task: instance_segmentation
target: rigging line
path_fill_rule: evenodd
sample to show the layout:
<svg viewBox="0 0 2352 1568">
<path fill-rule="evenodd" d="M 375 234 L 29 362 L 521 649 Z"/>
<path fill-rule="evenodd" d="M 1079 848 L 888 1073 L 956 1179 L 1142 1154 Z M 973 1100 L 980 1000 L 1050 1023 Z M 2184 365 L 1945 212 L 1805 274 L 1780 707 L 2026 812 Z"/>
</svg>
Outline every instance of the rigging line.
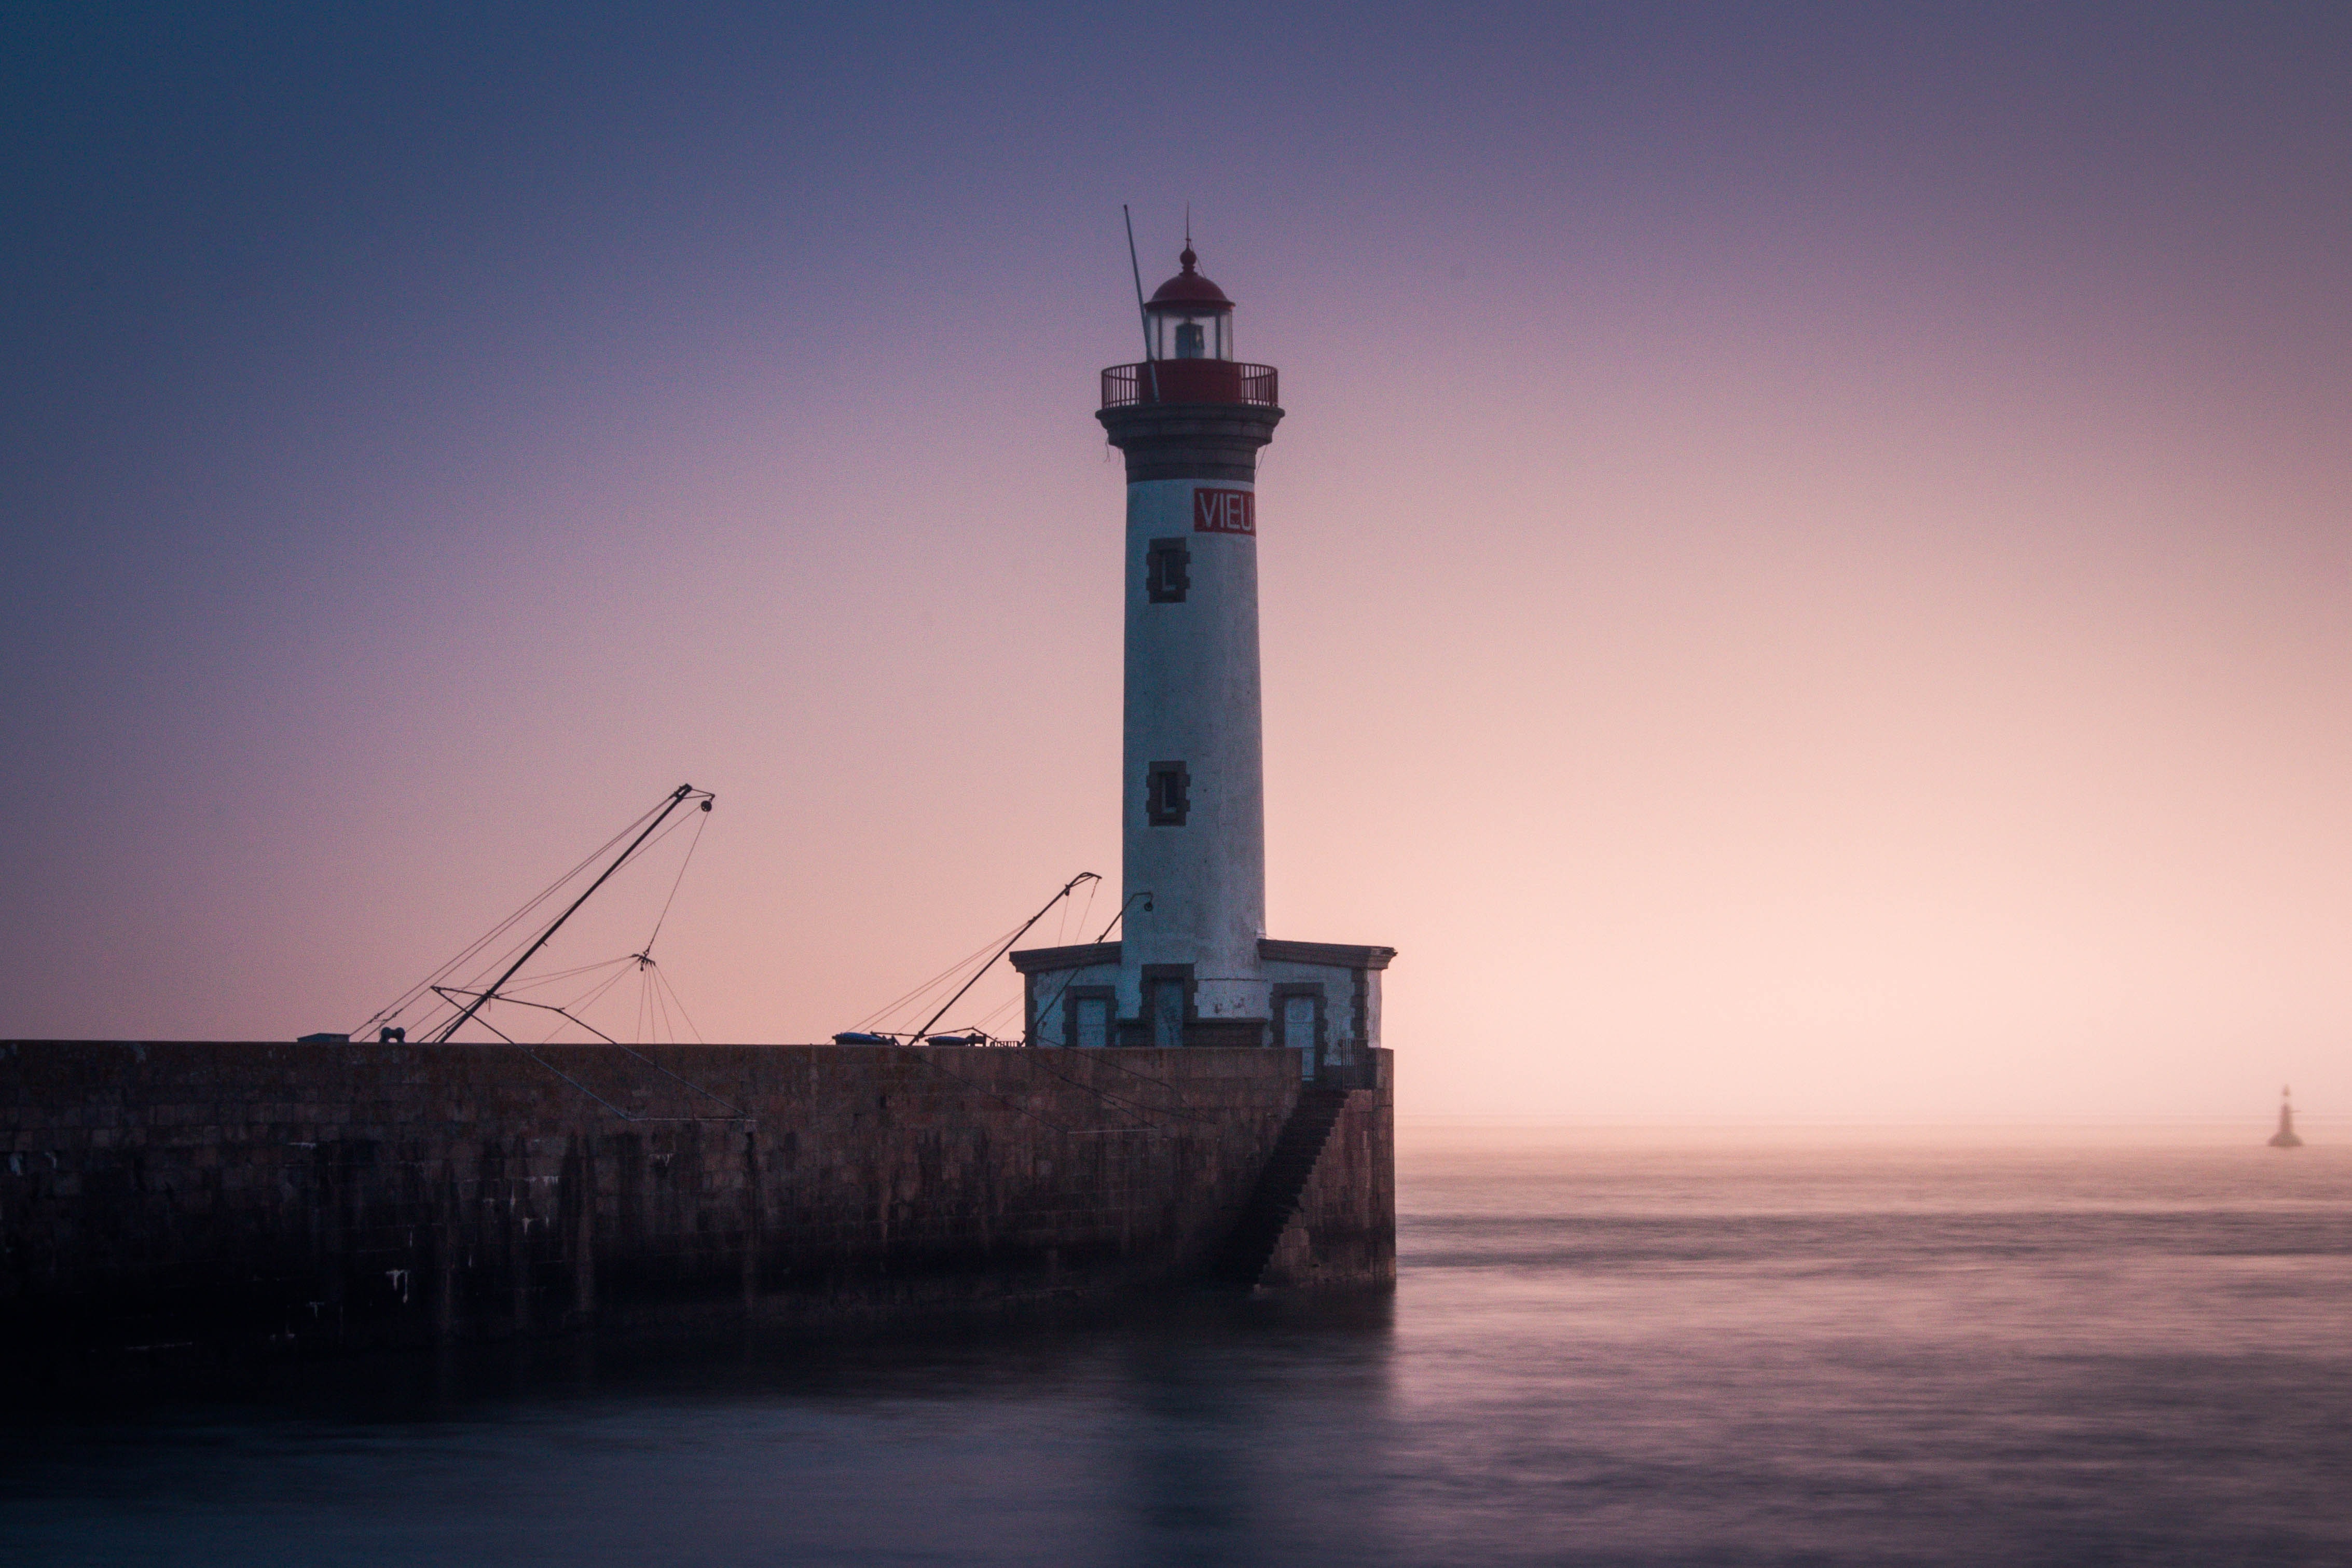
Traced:
<svg viewBox="0 0 2352 1568">
<path fill-rule="evenodd" d="M 958 982 L 957 974 L 943 978 L 938 984 L 926 988 L 924 994 L 909 1000 L 907 1005 L 893 1011 L 877 1027 L 894 1026 L 910 1034 L 916 1031 L 922 1019 L 931 1016 L 935 1009 L 932 1005 L 942 997 L 954 994 L 949 988 Z"/>
<path fill-rule="evenodd" d="M 989 1012 L 981 1016 L 976 1024 L 971 1026 L 992 1035 L 992 1026 L 1003 1019 L 1003 1016 L 1024 999 L 1021 994 L 1015 993 Z"/>
<path fill-rule="evenodd" d="M 583 1092 L 610 1111 L 626 1121 L 635 1121 L 639 1119 L 622 1110 L 591 1089 L 587 1086 L 539 1056 L 536 1051 L 525 1046 L 524 1052 L 530 1059 Z"/>
<path fill-rule="evenodd" d="M 991 956 L 949 1000 L 915 1036 L 925 1034 L 1028 929 L 1064 900 L 1080 881 L 1097 882 L 1101 879 L 1093 873 L 1083 873 L 1064 887 L 1045 907 L 1007 934 L 992 941 L 860 1020 L 856 1027 L 863 1030 L 914 1004 L 916 1000 L 952 979 L 975 959 L 986 952 Z"/>
<path fill-rule="evenodd" d="M 697 828 L 669 894 L 657 919 L 652 932 L 640 951 L 642 954 L 648 954 L 664 923 L 699 843 L 703 829 L 709 825 L 709 814 L 697 813 Z"/>
<path fill-rule="evenodd" d="M 922 1047 L 899 1047 L 918 1049 L 922 1052 L 921 1059 L 943 1076 L 967 1089 L 997 1100 L 1019 1114 L 1027 1116 L 1052 1130 L 1067 1136 L 1076 1135 L 1073 1131 L 1049 1120 L 1009 1097 L 963 1077 L 949 1068 L 929 1049 Z"/>
<path fill-rule="evenodd" d="M 866 1016 L 857 1026 L 862 1027 L 892 1015 L 911 1004 L 918 998 L 947 983 L 986 952 L 987 947 L 977 950 Z M 998 939 L 992 939 L 991 945 Z"/>
<path fill-rule="evenodd" d="M 698 1044 L 708 1044 L 685 1007 L 682 999 L 673 983 L 667 981 L 666 975 L 657 970 L 656 973 L 682 1016 L 686 1018 L 688 1028 L 695 1036 Z"/>
<path fill-rule="evenodd" d="M 1074 919 L 1076 929 L 1082 932 L 1090 918 L 1092 907 L 1098 890 L 1099 883 L 1090 883 L 1087 888 L 1086 900 L 1083 906 L 1073 912 L 1066 902 L 1063 907 L 1063 914 L 1057 921 L 1055 946 L 1065 945 Z"/>
<path fill-rule="evenodd" d="M 679 1011 L 675 1005 L 675 993 L 658 966 L 651 966 L 647 972 L 656 1005 L 660 1009 L 669 1032 L 669 1044 L 682 1046 L 685 1042 L 679 1023 Z"/>
<path fill-rule="evenodd" d="M 1080 971 L 1075 967 L 1066 972 L 1059 984 L 1049 995 L 1040 998 L 1035 1015 L 1042 1030 L 1044 1019 L 1049 1016 L 1051 1008 L 1060 1001 Z M 1115 998 L 1110 1011 L 1116 1012 Z"/>
<path fill-rule="evenodd" d="M 738 1115 L 749 1120 L 751 1115 L 726 1099 L 653 1060 L 628 1046 L 618 1046 L 621 1049 L 642 1063 L 667 1076 L 692 1091 L 715 1100 Z"/>
<path fill-rule="evenodd" d="M 518 981 L 509 990 L 516 991 L 541 988 L 594 971 L 631 963 L 635 955 L 630 954 L 553 973 L 527 981 Z"/>
<path fill-rule="evenodd" d="M 584 1009 L 598 1001 L 628 973 L 628 970 L 622 969 L 616 971 L 597 985 L 565 1005 L 573 1008 Z"/>
<path fill-rule="evenodd" d="M 503 931 L 511 928 L 552 894 L 562 890 L 629 831 L 625 828 L 562 878 L 497 929 L 428 978 L 428 985 L 434 981 L 446 978 L 447 973 L 467 959 L 475 955 Z M 686 824 L 681 820 L 634 847 L 604 871 L 603 877 L 607 879 L 642 858 Z M 526 944 L 523 941 L 518 941 L 476 972 L 471 978 L 477 982 L 508 961 Z M 645 819 L 641 817 L 629 826 L 633 828 Z M 532 985 L 538 982 L 522 983 Z"/>
<path fill-rule="evenodd" d="M 571 1008 L 584 1008 L 591 1005 L 629 973 L 625 968 L 614 967 L 613 973 L 577 994 L 562 1005 Z M 520 1003 L 524 1002 L 521 997 L 512 995 L 511 992 L 500 992 L 500 999 L 510 998 Z M 598 965 L 593 967 L 607 967 L 611 965 Z"/>
<path fill-rule="evenodd" d="M 446 979 L 523 920 L 565 883 L 577 875 L 580 868 L 576 868 L 560 879 L 429 973 L 425 980 L 401 994 L 389 1009 L 394 1015 L 416 1000 L 435 983 Z"/>
<path fill-rule="evenodd" d="M 1098 874 L 1082 871 L 1063 885 L 1053 897 L 1021 926 L 971 976 L 915 1033 L 919 1037 L 928 1034 L 937 1024 L 1021 938 L 1057 904 L 1068 899 L 1080 883 L 1100 880 Z"/>
<path fill-rule="evenodd" d="M 745 1120 L 751 1120 L 751 1115 L 725 1098 L 694 1082 L 650 1059 L 630 1047 L 623 1046 L 618 1047 L 641 1062 L 677 1082 L 692 1091 L 709 1098 L 728 1108 L 733 1114 Z"/>
<path fill-rule="evenodd" d="M 540 1056 L 529 1047 L 520 1047 L 532 1060 L 572 1085 L 625 1121 L 665 1122 L 702 1122 L 719 1121 L 732 1121 L 745 1122 L 755 1122 L 756 1118 L 738 1110 L 730 1117 L 647 1117 L 634 1115 L 605 1100 L 579 1080 Z M 620 1047 L 625 1051 L 629 1047 Z M 721 1100 L 720 1104 L 729 1103 Z M 611 1042 L 617 1046 L 619 1042 Z"/>
<path fill-rule="evenodd" d="M 1085 903 L 1074 909 L 1072 903 L 1066 900 L 1061 906 L 1056 921 L 1055 946 L 1066 945 L 1067 935 L 1075 920 L 1076 929 L 1083 931 L 1090 917 L 1092 906 L 1100 886 L 1099 881 L 1088 883 Z"/>
<path fill-rule="evenodd" d="M 456 1020 L 441 1028 L 436 1039 L 446 1039 L 471 1016 L 539 952 L 594 893 L 622 868 L 671 813 L 695 794 L 690 785 L 683 784 L 669 795 L 658 816 L 632 841 L 631 845 L 548 925 L 528 949 L 490 984 L 485 995 L 475 1002 Z M 712 798 L 705 792 L 702 803 L 707 806 Z"/>
<path fill-rule="evenodd" d="M 1202 1117 L 1165 1108 L 1149 1106 L 1082 1081 L 1060 1071 L 1042 1055 L 1037 1059 L 1037 1065 L 1052 1075 L 1109 1103 L 1120 1104 L 1143 1114 L 1168 1116 L 1181 1121 L 1199 1122 L 1205 1121 Z"/>
<path fill-rule="evenodd" d="M 464 958 L 472 956 L 470 950 L 467 954 L 460 955 L 460 960 L 455 960 L 427 978 L 419 990 L 430 990 L 439 983 L 448 979 L 459 962 Z M 523 943 L 519 942 L 505 950 L 501 957 L 474 973 L 469 978 L 477 981 L 511 955 L 521 949 Z M 489 938 L 485 938 L 484 942 L 477 944 L 477 949 L 486 944 Z M 493 937 L 499 933 L 493 932 Z M 509 921 L 509 927 L 513 922 Z M 527 909 L 524 912 L 529 912 Z"/>
<path fill-rule="evenodd" d="M 919 997 L 952 979 L 968 965 L 993 948 L 1008 934 L 1017 934 L 1017 931 L 1000 934 L 930 978 L 870 1014 L 856 1026 L 860 1029 L 911 1004 Z"/>
<path fill-rule="evenodd" d="M 1075 967 L 1065 972 L 1063 979 L 1049 996 L 1041 999 L 1037 1014 L 1041 1020 L 1047 1016 L 1051 1006 L 1058 1001 L 1075 981 L 1079 970 Z M 1112 931 L 1121 923 L 1128 908 L 1139 900 L 1148 897 L 1148 893 L 1137 893 L 1129 896 L 1096 939 L 1094 943 L 1085 945 L 1100 945 Z"/>
<path fill-rule="evenodd" d="M 555 1012 L 582 1027 L 608 1040 L 612 1038 L 583 1019 L 575 1016 L 569 1009 L 591 1006 L 628 972 L 620 969 L 598 985 L 566 1004 L 555 1005 L 533 1002 L 504 993 L 498 994 L 496 1001 Z M 551 1043 L 561 1030 L 559 1026 L 540 1042 Z M 461 988 L 450 987 L 463 994 L 472 994 Z"/>
<path fill-rule="evenodd" d="M 1055 1066 L 1049 1056 L 1040 1055 L 1037 1065 L 1054 1075 L 1103 1099 L 1127 1106 L 1148 1114 L 1160 1115 L 1203 1125 L 1212 1124 L 1215 1119 L 1208 1114 L 1171 1106 L 1152 1106 L 1069 1078 Z M 1112 1059 L 1108 1052 L 1087 1051 L 1076 1058 L 1086 1060 L 1092 1066 L 1107 1067 L 1160 1088 L 1172 1089 L 1174 1086 L 1168 1081 L 1138 1072 Z"/>
<path fill-rule="evenodd" d="M 481 1022 L 484 1026 L 499 1037 L 500 1040 L 510 1045 L 521 1046 L 522 1042 L 517 1041 L 484 1019 L 478 1018 L 474 1021 Z"/>
<path fill-rule="evenodd" d="M 1008 1012 L 1024 1005 L 1026 999 L 1025 984 L 1015 990 L 997 1005 L 980 1016 L 978 1026 L 985 1030 L 1003 1019 Z"/>
<path fill-rule="evenodd" d="M 631 863 L 646 855 L 688 826 L 688 819 L 682 819 L 664 828 L 646 844 L 632 853 L 625 863 Z M 699 816 L 706 814 L 696 814 Z"/>
<path fill-rule="evenodd" d="M 952 981 L 972 963 L 981 959 L 1015 931 L 1018 928 L 1009 928 L 992 936 L 981 947 L 963 956 L 892 1003 L 886 1012 L 910 1004 L 918 997 Z"/>
<path fill-rule="evenodd" d="M 624 969 L 614 969 L 614 973 L 610 973 L 600 980 L 581 980 L 581 974 L 563 975 L 568 984 L 567 988 L 575 986 L 593 987 L 604 984 L 604 980 L 611 980 L 629 973 Z M 502 992 L 498 993 L 502 996 L 513 996 L 536 990 L 546 990 L 555 984 L 555 980 L 536 980 L 530 985 L 509 985 Z M 573 994 L 589 994 L 585 990 L 580 990 Z M 601 963 L 597 963 L 597 969 L 605 969 Z"/>
<path fill-rule="evenodd" d="M 679 822 L 671 825 L 657 834 L 653 835 L 649 839 L 633 847 L 604 871 L 604 878 L 608 879 L 625 868 L 635 864 L 647 855 L 669 837 L 687 825 L 682 818 Z M 524 945 L 520 941 L 509 947 L 497 958 L 485 964 L 480 970 L 477 971 L 473 978 L 478 981 L 506 962 L 520 949 Z M 539 981 L 520 983 L 526 984 L 536 984 Z M 566 877 L 565 881 L 572 880 L 573 877 Z M 610 840 L 604 847 L 610 847 Z M 544 901 L 544 895 L 541 900 L 538 901 Z M 598 853 L 603 853 L 601 848 Z M 576 872 L 572 875 L 576 878 Z M 562 885 L 558 883 L 559 888 Z"/>
<path fill-rule="evenodd" d="M 548 1010 L 556 1014 L 561 1021 L 554 1025 L 547 1035 L 541 1037 L 538 1044 L 545 1045 L 557 1043 L 558 1037 L 563 1033 L 567 1025 L 576 1026 L 610 1043 L 610 1037 L 561 1005 L 537 1005 L 548 1006 Z M 509 999 L 502 995 L 497 1000 L 504 1001 Z"/>
<path fill-rule="evenodd" d="M 1148 889 L 1145 893 L 1131 895 L 1123 901 L 1119 909 L 1095 939 L 1093 945 L 1098 945 L 1107 938 L 1111 931 L 1120 924 L 1129 907 L 1139 898 L 1150 898 Z"/>
<path fill-rule="evenodd" d="M 513 1002 L 517 1005 L 554 1012 L 569 1022 L 586 1030 L 645 1065 L 671 1079 L 695 1092 L 704 1095 L 728 1109 L 731 1119 L 749 1121 L 753 1118 L 725 1098 L 698 1085 L 646 1057 L 630 1047 L 624 1045 L 593 1026 L 566 1011 L 563 1007 L 548 1005 L 516 1001 L 512 998 L 501 996 L 497 1000 Z M 629 1116 L 589 1090 L 585 1086 L 539 1057 L 525 1045 L 526 1054 L 530 1054 L 533 1059 L 581 1089 L 620 1115 Z M 520 1045 L 478 1016 L 476 1021 L 480 1021 L 509 1044 Z M 629 1117 L 633 1120 L 670 1120 L 689 1121 L 716 1120 L 709 1118 L 642 1118 Z M 552 1043 L 552 1035 L 539 1043 L 543 1044 Z"/>
<path fill-rule="evenodd" d="M 600 1036 L 614 1044 L 619 1044 L 584 1021 L 572 1016 L 562 1005 L 524 1001 L 502 994 L 491 999 L 501 1003 L 559 1014 L 576 1025 Z M 462 995 L 472 995 L 476 994 L 453 986 L 452 990 Z"/>
<path fill-rule="evenodd" d="M 1085 1059 L 1126 1074 L 1141 1081 L 1152 1084 L 1173 1092 L 1175 1086 L 1169 1080 L 1157 1078 L 1119 1063 L 1108 1052 L 1088 1052 Z M 1196 1120 L 1209 1120 L 1197 1113 L 1168 1109 L 1166 1114 L 1185 1116 Z"/>
<path fill-rule="evenodd" d="M 398 994 L 394 1003 L 363 1024 L 355 1033 L 364 1033 L 367 1026 L 397 1012 L 421 996 L 423 993 L 521 920 L 588 867 L 659 807 L 653 808 L 630 823 L 528 901 L 427 975 L 425 979 Z"/>
<path fill-rule="evenodd" d="M 535 976 L 529 981 L 517 981 L 517 989 L 541 986 L 597 970 L 627 963 L 634 959 L 635 954 L 622 954 L 607 959 L 581 964 Z"/>
</svg>

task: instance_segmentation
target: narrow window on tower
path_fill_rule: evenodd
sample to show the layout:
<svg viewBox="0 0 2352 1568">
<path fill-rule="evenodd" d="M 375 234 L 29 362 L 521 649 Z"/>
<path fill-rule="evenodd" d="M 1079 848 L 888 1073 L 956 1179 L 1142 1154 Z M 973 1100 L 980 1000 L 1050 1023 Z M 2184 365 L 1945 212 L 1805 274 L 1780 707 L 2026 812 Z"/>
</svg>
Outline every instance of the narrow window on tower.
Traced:
<svg viewBox="0 0 2352 1568">
<path fill-rule="evenodd" d="M 1189 810 L 1189 773 L 1185 763 L 1180 761 L 1150 763 L 1147 775 L 1147 818 L 1150 826 L 1183 826 Z"/>
<path fill-rule="evenodd" d="M 1147 553 L 1147 588 L 1149 603 L 1184 603 L 1189 586 L 1189 548 L 1185 539 L 1179 537 L 1150 540 Z"/>
</svg>

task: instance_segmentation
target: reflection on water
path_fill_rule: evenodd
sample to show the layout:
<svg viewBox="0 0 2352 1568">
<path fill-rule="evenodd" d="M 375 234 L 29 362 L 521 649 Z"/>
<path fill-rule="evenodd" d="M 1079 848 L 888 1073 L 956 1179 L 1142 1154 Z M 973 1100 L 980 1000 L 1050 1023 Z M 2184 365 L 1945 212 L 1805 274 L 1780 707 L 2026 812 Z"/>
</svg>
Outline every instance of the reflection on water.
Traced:
<svg viewBox="0 0 2352 1568">
<path fill-rule="evenodd" d="M 2352 1563 L 2352 1151 L 1672 1150 L 1620 1143 L 1409 1152 L 1402 1174 L 1402 1283 L 1393 1301 L 1281 1304 L 1181 1296 L 1115 1321 L 824 1344 L 542 1345 L 512 1359 L 319 1373 L 235 1403 L 16 1424 L 0 1456 L 0 1560 L 49 1563 Z"/>
</svg>

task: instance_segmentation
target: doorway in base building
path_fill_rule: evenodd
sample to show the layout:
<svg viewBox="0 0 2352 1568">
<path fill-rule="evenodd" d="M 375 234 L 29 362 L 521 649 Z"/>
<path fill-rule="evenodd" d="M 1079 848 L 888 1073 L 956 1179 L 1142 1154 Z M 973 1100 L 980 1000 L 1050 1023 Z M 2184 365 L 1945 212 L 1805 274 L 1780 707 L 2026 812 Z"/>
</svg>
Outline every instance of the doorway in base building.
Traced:
<svg viewBox="0 0 2352 1568">
<path fill-rule="evenodd" d="M 1150 999 L 1148 1013 L 1151 1026 L 1151 1040 L 1154 1047 L 1171 1047 L 1183 1046 L 1187 984 L 1181 978 L 1160 978 L 1150 981 Z"/>
<path fill-rule="evenodd" d="M 1111 1028 L 1116 992 L 1109 986 L 1074 987 L 1066 1004 L 1065 1043 L 1073 1048 L 1101 1048 L 1111 1045 Z"/>
<path fill-rule="evenodd" d="M 1323 1001 L 1320 985 L 1276 986 L 1274 994 L 1279 1046 L 1300 1050 L 1302 1078 L 1310 1081 L 1316 1078 L 1322 1047 Z"/>
</svg>

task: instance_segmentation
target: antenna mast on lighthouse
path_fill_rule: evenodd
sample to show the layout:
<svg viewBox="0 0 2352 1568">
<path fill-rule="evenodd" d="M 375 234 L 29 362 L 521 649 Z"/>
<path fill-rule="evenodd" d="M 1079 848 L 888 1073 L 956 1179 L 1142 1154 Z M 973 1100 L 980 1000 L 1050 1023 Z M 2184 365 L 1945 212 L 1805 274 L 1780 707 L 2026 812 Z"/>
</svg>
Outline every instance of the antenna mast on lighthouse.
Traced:
<svg viewBox="0 0 2352 1568">
<path fill-rule="evenodd" d="M 1122 212 L 1130 255 L 1131 269 L 1142 332 L 1153 397 L 1158 400 L 1158 381 L 1150 313 L 1146 306 L 1140 282 L 1139 265 L 1133 233 L 1131 213 L 1124 203 Z M 1187 213 L 1187 249 L 1190 246 L 1188 205 Z"/>
</svg>

